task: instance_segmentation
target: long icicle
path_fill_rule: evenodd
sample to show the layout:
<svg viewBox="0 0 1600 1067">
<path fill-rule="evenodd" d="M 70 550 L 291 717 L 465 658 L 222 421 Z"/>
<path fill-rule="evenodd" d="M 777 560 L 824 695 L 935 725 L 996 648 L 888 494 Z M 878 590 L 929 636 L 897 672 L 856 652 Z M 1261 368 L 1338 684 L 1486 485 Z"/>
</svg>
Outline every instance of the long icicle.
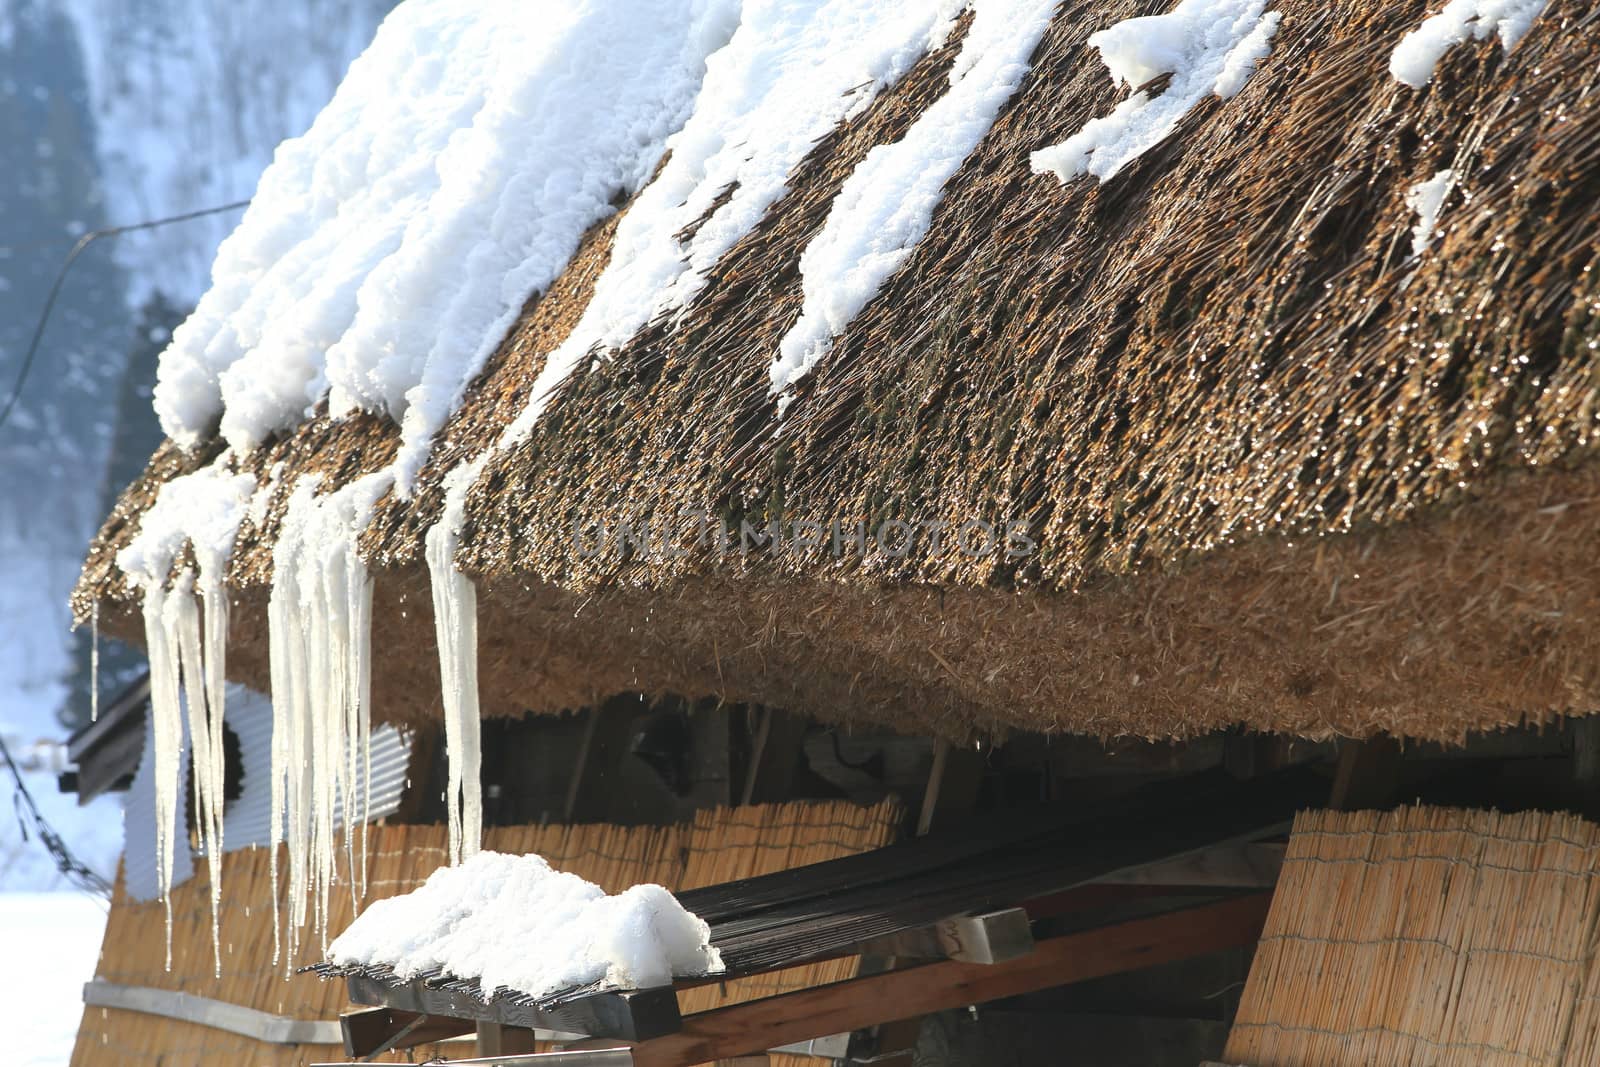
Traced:
<svg viewBox="0 0 1600 1067">
<path fill-rule="evenodd" d="M 458 534 L 450 522 L 439 522 L 427 534 L 426 553 L 430 574 L 436 634 L 440 660 L 448 763 L 447 806 L 450 863 L 455 866 L 478 851 L 482 837 L 481 772 L 481 739 L 477 669 L 476 598 L 473 582 L 455 568 L 455 556 Z"/>
<path fill-rule="evenodd" d="M 278 941 L 279 954 L 291 968 L 308 919 L 318 940 L 325 948 L 331 911 L 331 890 L 339 875 L 338 817 L 343 819 L 345 861 L 353 904 L 357 906 L 366 886 L 366 823 L 370 808 L 370 637 L 372 582 L 355 543 L 377 502 L 393 483 L 392 474 L 379 472 L 317 497 L 317 479 L 304 479 L 291 493 L 274 554 L 275 573 L 270 608 L 274 695 L 274 821 L 289 854 L 287 937 Z M 350 820 L 360 821 L 360 854 L 356 853 L 357 831 Z"/>
<path fill-rule="evenodd" d="M 98 722 L 99 700 L 99 661 L 100 657 L 99 638 L 99 601 L 98 597 L 91 602 L 91 653 L 90 658 L 91 722 Z"/>
<path fill-rule="evenodd" d="M 212 932 L 216 977 L 221 978 L 220 925 L 222 859 L 225 850 L 224 827 L 226 764 L 223 730 L 226 692 L 226 648 L 229 617 L 227 595 L 220 576 L 208 568 L 203 568 L 197 583 L 203 611 L 202 656 L 204 679 L 203 689 L 209 769 L 209 785 L 201 816 L 209 827 L 208 858 L 215 857 L 209 864 L 212 904 Z"/>
<path fill-rule="evenodd" d="M 279 851 L 286 841 L 286 811 L 290 727 L 289 722 L 290 702 L 288 698 L 292 683 L 287 660 L 287 652 L 290 636 L 286 601 L 292 589 L 281 570 L 275 573 L 268 609 L 272 720 L 270 778 L 269 873 L 270 877 L 273 933 L 273 965 L 284 959 L 281 927 Z"/>
<path fill-rule="evenodd" d="M 222 795 L 219 779 L 222 759 L 220 730 L 221 716 L 208 710 L 209 687 L 202 655 L 201 622 L 193 575 L 185 571 L 174 583 L 164 603 L 163 622 L 168 630 L 168 639 L 177 648 L 183 699 L 187 711 L 195 824 L 200 848 L 206 855 L 211 895 L 214 971 L 221 976 L 219 923 L 221 860 L 220 830 Z"/>
<path fill-rule="evenodd" d="M 157 869 L 157 882 L 165 913 L 166 939 L 166 969 L 171 970 L 171 946 L 172 920 L 170 895 L 175 843 L 176 797 L 181 785 L 180 776 L 182 736 L 178 654 L 165 623 L 166 589 L 153 582 L 144 588 L 143 613 L 151 676 L 151 727 L 153 736 Z"/>
</svg>

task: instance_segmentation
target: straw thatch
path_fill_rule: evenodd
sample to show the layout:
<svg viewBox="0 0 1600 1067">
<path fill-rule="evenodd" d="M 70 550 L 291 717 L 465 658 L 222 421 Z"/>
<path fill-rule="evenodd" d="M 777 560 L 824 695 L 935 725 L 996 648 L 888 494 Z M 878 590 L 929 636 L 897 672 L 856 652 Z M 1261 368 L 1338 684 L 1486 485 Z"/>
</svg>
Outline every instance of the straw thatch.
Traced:
<svg viewBox="0 0 1600 1067">
<path fill-rule="evenodd" d="M 1028 152 L 1059 140 L 1118 100 L 1086 36 L 1165 3 L 1066 2 L 1018 94 L 948 188 L 927 239 L 804 386 L 778 433 L 765 370 L 799 304 L 798 256 L 850 170 L 873 145 L 894 139 L 939 92 L 956 43 L 929 57 L 853 122 L 816 146 L 769 217 L 725 258 L 698 305 L 572 379 L 527 442 L 493 462 L 470 500 L 461 563 L 481 584 L 484 702 L 491 713 L 581 705 L 622 688 L 712 694 L 955 734 L 1010 727 L 1179 736 L 1234 723 L 1312 734 L 1388 730 L 1444 739 L 1525 718 L 1600 709 L 1600 465 L 1594 463 L 1600 414 L 1600 13 L 1580 0 L 1555 0 L 1511 55 L 1492 40 L 1455 48 L 1422 93 L 1389 77 L 1388 54 L 1431 4 L 1285 0 L 1273 54 L 1237 99 L 1201 103 L 1171 139 L 1104 186 L 1030 174 Z M 378 705 L 389 717 L 426 716 L 437 685 L 419 537 L 437 515 L 441 472 L 483 448 L 515 413 L 544 355 L 571 327 L 608 252 L 611 224 L 600 225 L 503 346 L 446 430 L 414 500 L 385 502 L 363 542 L 378 579 L 380 648 L 407 650 L 379 670 Z M 737 521 L 1024 521 L 1039 552 L 1022 561 L 968 559 L 951 538 L 904 555 L 787 551 L 743 558 L 692 548 L 684 559 L 580 558 L 574 525 L 641 517 L 673 520 L 688 506 Z M 278 506 L 298 474 L 318 471 L 333 485 L 386 462 L 396 433 L 376 419 L 315 420 L 244 461 L 254 471 L 287 465 Z M 135 628 L 129 589 L 111 562 L 163 480 L 209 459 L 166 447 L 122 499 L 92 548 L 74 604 L 122 634 Z M 265 679 L 263 607 L 279 511 L 242 532 L 233 567 L 236 672 Z M 1448 166 L 1463 176 L 1432 248 L 1413 259 L 1406 190 Z"/>
<path fill-rule="evenodd" d="M 605 825 L 496 827 L 485 832 L 485 848 L 515 853 L 537 852 L 553 864 L 615 892 L 644 881 L 684 890 L 859 853 L 891 842 L 902 818 L 897 802 L 890 800 L 868 808 L 844 802 L 799 803 L 701 811 L 691 826 L 627 827 Z M 335 1020 L 347 1004 L 343 982 L 326 982 L 309 973 L 285 979 L 283 966 L 272 963 L 269 855 L 263 848 L 229 853 L 223 861 L 227 892 L 220 914 L 222 943 L 226 950 L 221 978 L 214 977 L 209 889 L 203 873 L 173 892 L 172 970 L 166 970 L 162 904 L 131 901 L 118 883 L 96 977 L 109 982 L 182 991 L 293 1018 Z M 339 1048 L 273 1046 L 198 1025 L 120 1010 L 86 1007 L 72 1061 L 75 1067 L 103 1064 L 208 1063 L 294 1066 L 345 1058 Z M 445 828 L 436 824 L 373 827 L 367 868 L 369 900 L 409 892 L 446 860 Z M 679 1005 L 685 1014 L 855 976 L 858 961 L 851 957 L 683 991 Z M 342 930 L 353 917 L 349 892 L 335 891 L 329 929 Z M 443 1051 L 432 1047 L 383 1056 L 382 1061 L 424 1061 Z M 818 1062 L 808 1057 L 774 1057 L 779 1067 L 807 1067 Z M 314 961 L 318 948 L 305 946 L 302 964 Z"/>
<path fill-rule="evenodd" d="M 1388 813 L 1307 812 L 1297 819 L 1274 900 L 1223 1059 L 1252 1067 L 1453 1067 L 1587 1066 L 1600 1060 L 1600 968 L 1595 935 L 1600 916 L 1600 827 L 1572 816 L 1532 812 L 1516 815 L 1419 807 Z"/>
</svg>

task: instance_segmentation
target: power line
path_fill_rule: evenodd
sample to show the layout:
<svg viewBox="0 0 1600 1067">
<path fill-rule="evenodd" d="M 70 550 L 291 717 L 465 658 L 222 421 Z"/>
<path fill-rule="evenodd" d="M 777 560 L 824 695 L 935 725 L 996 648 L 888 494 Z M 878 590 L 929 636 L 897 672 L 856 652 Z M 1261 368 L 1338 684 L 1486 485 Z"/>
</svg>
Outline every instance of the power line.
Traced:
<svg viewBox="0 0 1600 1067">
<path fill-rule="evenodd" d="M 0 429 L 6 425 L 19 399 L 35 359 L 52 311 L 70 268 L 83 251 L 98 238 L 116 236 L 131 232 L 150 229 L 242 208 L 250 204 L 248 199 L 214 207 L 127 225 L 93 230 L 82 235 L 74 244 L 64 259 L 52 284 L 11 392 L 0 412 Z"/>
<path fill-rule="evenodd" d="M 109 899 L 112 894 L 112 886 L 107 880 L 75 857 L 60 836 L 48 823 L 39 811 L 4 740 L 0 736 L 0 752 L 15 781 L 14 806 L 24 841 L 28 839 L 28 828 L 31 823 L 35 835 L 55 860 L 58 870 L 78 888 Z"/>
</svg>

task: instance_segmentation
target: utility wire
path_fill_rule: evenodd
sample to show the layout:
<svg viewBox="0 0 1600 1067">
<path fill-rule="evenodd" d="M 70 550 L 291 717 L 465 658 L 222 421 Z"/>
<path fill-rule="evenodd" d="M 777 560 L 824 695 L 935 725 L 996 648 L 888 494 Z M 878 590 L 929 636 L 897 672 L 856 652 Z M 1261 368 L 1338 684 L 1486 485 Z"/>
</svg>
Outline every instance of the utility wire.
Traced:
<svg viewBox="0 0 1600 1067">
<path fill-rule="evenodd" d="M 19 370 L 14 386 L 0 413 L 0 429 L 5 426 L 19 399 L 35 359 L 50 316 L 70 268 L 85 249 L 98 238 L 112 237 L 131 232 L 150 229 L 243 208 L 249 204 L 249 199 L 187 213 L 121 226 L 104 228 L 86 232 L 74 244 L 62 262 L 48 295 Z"/>
<path fill-rule="evenodd" d="M 0 737 L 0 752 L 15 781 L 14 806 L 23 840 L 28 840 L 30 823 L 35 834 L 54 859 L 58 870 L 79 889 L 110 899 L 113 888 L 106 879 L 76 858 L 59 835 L 42 816 L 24 782 L 23 777 L 2 737 Z"/>
</svg>

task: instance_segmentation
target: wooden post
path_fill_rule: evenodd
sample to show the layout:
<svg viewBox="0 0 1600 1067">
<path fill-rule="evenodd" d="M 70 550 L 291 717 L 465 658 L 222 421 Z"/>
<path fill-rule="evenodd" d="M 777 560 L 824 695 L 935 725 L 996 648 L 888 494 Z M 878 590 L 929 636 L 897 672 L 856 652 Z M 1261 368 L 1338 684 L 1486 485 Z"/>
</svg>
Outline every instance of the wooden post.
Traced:
<svg viewBox="0 0 1600 1067">
<path fill-rule="evenodd" d="M 564 822 L 570 825 L 573 821 L 577 808 L 579 795 L 601 712 L 600 707 L 588 710 L 578 750 L 575 757 L 564 806 Z"/>
<path fill-rule="evenodd" d="M 982 783 L 985 761 L 982 753 L 966 747 L 956 747 L 942 737 L 935 742 L 933 762 L 919 815 L 917 830 L 918 836 L 926 835 L 931 829 L 937 813 L 970 812 L 976 803 Z"/>
<path fill-rule="evenodd" d="M 534 1031 L 527 1029 L 504 1025 L 495 1022 L 479 1021 L 477 1025 L 477 1052 L 479 1056 L 490 1056 L 534 1053 L 537 1049 Z"/>
<path fill-rule="evenodd" d="M 1362 741 L 1341 741 L 1329 808 L 1341 811 L 1388 808 L 1394 804 L 1398 793 L 1400 757 L 1399 746 L 1393 738 L 1381 734 Z"/>
</svg>

